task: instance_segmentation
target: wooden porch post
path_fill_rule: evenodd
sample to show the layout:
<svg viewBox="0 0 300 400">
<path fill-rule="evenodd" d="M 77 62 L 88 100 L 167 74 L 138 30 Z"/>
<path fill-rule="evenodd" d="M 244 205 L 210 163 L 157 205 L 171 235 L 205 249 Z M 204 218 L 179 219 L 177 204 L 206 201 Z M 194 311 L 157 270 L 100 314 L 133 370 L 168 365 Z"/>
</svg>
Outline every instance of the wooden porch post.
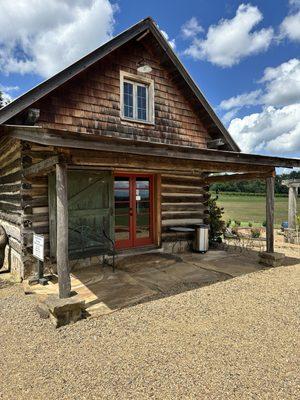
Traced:
<svg viewBox="0 0 300 400">
<path fill-rule="evenodd" d="M 289 203 L 288 222 L 288 228 L 291 229 L 296 229 L 296 224 L 297 204 L 297 200 L 298 188 L 294 186 L 289 186 Z"/>
<path fill-rule="evenodd" d="M 66 298 L 70 297 L 71 287 L 69 268 L 68 245 L 68 218 L 67 173 L 66 164 L 56 164 L 56 178 L 57 212 L 57 265 L 59 289 L 59 298 Z"/>
<path fill-rule="evenodd" d="M 266 178 L 266 242 L 267 252 L 269 253 L 273 253 L 274 251 L 274 197 L 275 177 L 273 176 Z"/>
</svg>

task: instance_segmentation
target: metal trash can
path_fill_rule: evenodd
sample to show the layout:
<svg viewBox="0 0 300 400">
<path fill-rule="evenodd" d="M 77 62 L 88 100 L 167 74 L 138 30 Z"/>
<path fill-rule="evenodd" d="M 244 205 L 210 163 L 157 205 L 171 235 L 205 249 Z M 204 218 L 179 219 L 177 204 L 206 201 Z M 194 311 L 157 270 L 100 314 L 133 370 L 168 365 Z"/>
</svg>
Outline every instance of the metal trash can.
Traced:
<svg viewBox="0 0 300 400">
<path fill-rule="evenodd" d="M 208 251 L 209 245 L 209 225 L 201 224 L 199 224 L 195 226 L 195 234 L 194 247 L 194 251 L 197 252 L 204 253 Z"/>
</svg>

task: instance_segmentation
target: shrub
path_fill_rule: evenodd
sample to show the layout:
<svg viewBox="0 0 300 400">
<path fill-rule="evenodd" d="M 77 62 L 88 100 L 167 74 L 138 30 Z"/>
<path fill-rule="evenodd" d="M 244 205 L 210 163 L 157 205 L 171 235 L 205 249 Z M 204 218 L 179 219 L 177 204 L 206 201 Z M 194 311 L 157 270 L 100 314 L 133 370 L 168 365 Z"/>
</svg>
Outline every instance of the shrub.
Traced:
<svg viewBox="0 0 300 400">
<path fill-rule="evenodd" d="M 265 227 L 266 227 L 267 223 L 265 219 L 262 223 L 262 226 Z"/>
<path fill-rule="evenodd" d="M 251 229 L 251 237 L 254 238 L 259 238 L 261 236 L 261 232 L 259 228 L 255 228 Z"/>
<path fill-rule="evenodd" d="M 232 221 L 230 218 L 226 223 L 226 227 L 229 228 L 231 225 Z"/>
<path fill-rule="evenodd" d="M 250 221 L 248 224 L 249 227 L 252 227 L 253 225 L 254 224 Z"/>
<path fill-rule="evenodd" d="M 222 242 L 222 238 L 221 237 L 225 230 L 225 223 L 222 219 L 222 215 L 224 214 L 223 208 L 219 207 L 216 202 L 217 202 L 218 197 L 214 198 L 210 198 L 207 203 L 208 204 L 209 218 L 210 224 L 209 239 L 210 243 L 218 243 Z"/>
<path fill-rule="evenodd" d="M 296 216 L 296 227 L 299 231 L 300 225 L 300 216 L 298 213 Z"/>
<path fill-rule="evenodd" d="M 237 220 L 235 222 L 235 226 L 240 227 L 241 225 L 241 221 Z"/>
</svg>

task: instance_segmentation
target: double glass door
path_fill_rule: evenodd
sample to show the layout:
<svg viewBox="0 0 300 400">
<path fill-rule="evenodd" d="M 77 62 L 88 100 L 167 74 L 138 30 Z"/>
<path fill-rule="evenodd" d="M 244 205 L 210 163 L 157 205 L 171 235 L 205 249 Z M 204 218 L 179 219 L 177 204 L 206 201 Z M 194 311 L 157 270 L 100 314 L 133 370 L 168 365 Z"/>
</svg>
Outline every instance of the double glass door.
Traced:
<svg viewBox="0 0 300 400">
<path fill-rule="evenodd" d="M 153 180 L 152 176 L 144 175 L 133 175 L 124 174 L 115 176 L 114 185 L 115 217 L 115 239 L 117 248 L 126 248 L 142 246 L 153 243 Z"/>
</svg>

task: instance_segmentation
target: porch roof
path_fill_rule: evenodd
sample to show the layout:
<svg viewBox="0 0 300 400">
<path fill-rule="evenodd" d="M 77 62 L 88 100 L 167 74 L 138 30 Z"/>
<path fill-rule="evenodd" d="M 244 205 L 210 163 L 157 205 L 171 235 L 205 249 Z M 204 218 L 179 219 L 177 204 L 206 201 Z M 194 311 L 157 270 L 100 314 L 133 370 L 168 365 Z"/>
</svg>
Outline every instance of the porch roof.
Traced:
<svg viewBox="0 0 300 400">
<path fill-rule="evenodd" d="M 200 149 L 192 147 L 187 147 L 169 144 L 165 144 L 104 136 L 79 133 L 62 130 L 58 130 L 33 126 L 2 125 L 0 128 L 0 136 L 7 136 L 43 145 L 53 146 L 59 149 L 69 148 L 72 149 L 83 149 L 95 151 L 150 157 L 157 159 L 184 161 L 192 163 L 195 167 L 207 172 L 236 171 L 246 172 L 257 171 L 264 173 L 272 170 L 276 167 L 283 167 L 287 168 L 300 167 L 300 159 L 267 156 L 220 150 L 208 149 Z M 115 132 L 105 132 L 106 135 L 113 135 Z"/>
</svg>

